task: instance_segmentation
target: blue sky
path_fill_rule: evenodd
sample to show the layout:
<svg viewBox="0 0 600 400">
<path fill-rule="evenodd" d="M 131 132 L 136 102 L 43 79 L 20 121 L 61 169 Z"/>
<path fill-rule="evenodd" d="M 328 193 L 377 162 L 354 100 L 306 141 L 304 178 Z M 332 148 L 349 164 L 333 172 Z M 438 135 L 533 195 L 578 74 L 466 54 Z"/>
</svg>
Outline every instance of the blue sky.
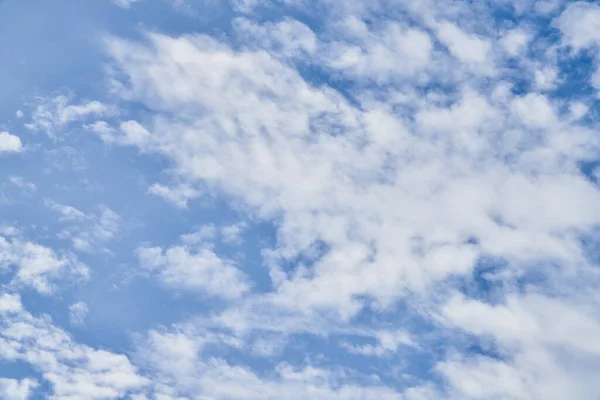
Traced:
<svg viewBox="0 0 600 400">
<path fill-rule="evenodd" d="M 0 172 L 0 399 L 46 399 L 69 400 L 295 400 L 530 400 L 597 399 L 600 388 L 595 372 L 600 368 L 599 259 L 600 177 L 600 7 L 596 2 L 551 0 L 430 1 L 272 0 L 5 0 L 0 3 Z"/>
</svg>

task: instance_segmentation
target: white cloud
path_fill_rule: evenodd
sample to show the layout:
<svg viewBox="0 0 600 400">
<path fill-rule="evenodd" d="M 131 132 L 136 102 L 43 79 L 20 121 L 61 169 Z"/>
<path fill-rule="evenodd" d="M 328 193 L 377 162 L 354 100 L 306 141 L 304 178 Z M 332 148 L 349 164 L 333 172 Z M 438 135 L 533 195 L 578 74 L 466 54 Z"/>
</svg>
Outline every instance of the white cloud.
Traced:
<svg viewBox="0 0 600 400">
<path fill-rule="evenodd" d="M 192 16 L 197 16 L 197 12 L 195 8 L 187 1 L 189 0 L 168 0 L 169 2 L 176 11 L 183 14 L 183 15 Z M 211 4 L 210 2 L 208 3 L 204 3 L 203 6 L 207 4 Z"/>
<path fill-rule="evenodd" d="M 563 43 L 577 51 L 582 49 L 600 45 L 600 8 L 597 4 L 581 1 L 570 3 L 567 7 L 555 22 L 558 28 L 561 30 Z"/>
<path fill-rule="evenodd" d="M 535 1 L 534 7 L 535 11 L 543 15 L 547 15 L 553 12 L 559 7 L 560 7 L 563 2 L 563 0 L 541 0 L 536 2 Z"/>
<path fill-rule="evenodd" d="M 124 8 L 128 8 L 136 2 L 138 1 L 136 0 L 111 0 L 113 3 L 120 7 Z"/>
<path fill-rule="evenodd" d="M 234 224 L 225 226 L 221 228 L 221 234 L 224 242 L 233 243 L 240 243 L 242 240 L 242 235 L 247 226 L 244 222 Z"/>
<path fill-rule="evenodd" d="M 71 254 L 57 254 L 54 250 L 36 243 L 24 241 L 17 237 L 8 237 L 0 236 L 0 272 L 6 272 L 15 269 L 11 284 L 16 287 L 24 285 L 29 286 L 43 294 L 49 294 L 56 290 L 55 281 L 67 278 L 76 279 L 87 279 L 90 271 Z"/>
<path fill-rule="evenodd" d="M 530 93 L 525 96 L 514 99 L 511 105 L 512 110 L 521 120 L 526 127 L 531 128 L 549 128 L 557 125 L 558 121 L 554 110 L 546 96 Z"/>
<path fill-rule="evenodd" d="M 68 238 L 72 241 L 73 248 L 79 251 L 90 253 L 100 250 L 110 252 L 106 246 L 111 241 L 115 238 L 120 228 L 121 220 L 120 216 L 110 208 L 104 206 L 100 207 L 99 213 L 93 214 L 87 214 L 74 207 L 57 203 L 51 200 L 45 200 L 45 205 L 52 210 L 60 214 L 59 220 L 68 224 L 68 226 L 60 235 L 61 238 Z"/>
<path fill-rule="evenodd" d="M 333 40 L 329 43 L 323 43 L 320 55 L 326 65 L 335 70 L 342 70 L 349 76 L 356 79 L 373 80 L 377 82 L 384 82 L 396 79 L 414 77 L 431 67 L 433 47 L 432 40 L 426 32 L 412 27 L 407 27 L 397 23 L 389 23 L 378 29 L 371 29 L 362 21 L 355 18 L 349 18 L 342 23 L 337 36 L 345 39 L 341 40 Z"/>
<path fill-rule="evenodd" d="M 592 76 L 591 81 L 591 83 L 595 88 L 600 90 L 600 64 L 599 62 L 596 70 Z"/>
<path fill-rule="evenodd" d="M 6 293 L 2 293 L 0 296 L 0 313 L 13 313 L 22 311 L 22 306 L 19 295 L 17 295 Z"/>
<path fill-rule="evenodd" d="M 43 379 L 49 383 L 51 388 L 50 397 L 59 399 L 100 400 L 119 399 L 133 391 L 140 391 L 148 383 L 147 379 L 139 375 L 136 369 L 126 356 L 92 348 L 75 342 L 66 332 L 54 326 L 48 316 L 36 317 L 24 310 L 17 297 L 3 293 L 0 301 L 2 305 L 7 296 L 11 296 L 11 302 L 17 302 L 20 307 L 13 307 L 13 311 L 7 313 L 4 307 L 0 307 L 0 359 L 11 361 L 20 361 L 30 364 L 42 373 Z M 34 387 L 32 382 L 21 381 L 21 386 Z"/>
<path fill-rule="evenodd" d="M 31 121 L 24 126 L 29 129 L 46 133 L 49 137 L 55 137 L 56 133 L 71 123 L 93 117 L 116 115 L 118 111 L 113 107 L 107 105 L 97 101 L 92 101 L 76 105 L 70 104 L 71 98 L 68 96 L 60 95 L 53 98 L 37 98 L 37 105 L 31 114 Z"/>
<path fill-rule="evenodd" d="M 0 378 L 0 395 L 2 399 L 9 400 L 25 400 L 29 399 L 33 391 L 38 385 L 36 381 L 31 379 L 26 379 L 18 380 L 14 379 Z"/>
<path fill-rule="evenodd" d="M 502 362 L 482 357 L 477 357 L 467 363 L 463 363 L 459 361 L 447 361 L 437 366 L 438 370 L 447 378 L 449 382 L 462 397 L 464 399 L 487 399 L 491 400 L 510 399 L 523 399 L 532 398 L 527 385 L 527 379 L 519 375 L 519 372 L 508 365 Z"/>
<path fill-rule="evenodd" d="M 26 181 L 23 177 L 17 176 L 10 176 L 8 179 L 11 184 L 25 191 L 30 192 L 34 192 L 36 191 L 36 187 L 33 183 Z"/>
<path fill-rule="evenodd" d="M 107 121 L 100 120 L 93 123 L 84 125 L 85 128 L 97 134 L 104 141 L 108 143 L 113 143 L 125 145 L 139 145 L 141 146 L 149 140 L 150 133 L 140 124 L 136 121 L 127 121 L 120 123 L 118 130 L 109 125 Z"/>
<path fill-rule="evenodd" d="M 22 143 L 19 137 L 8 132 L 0 132 L 0 153 L 7 152 L 22 152 Z"/>
<path fill-rule="evenodd" d="M 489 41 L 476 35 L 467 33 L 462 30 L 451 22 L 444 21 L 437 25 L 437 32 L 439 40 L 447 46 L 452 54 L 462 62 L 470 64 L 484 64 L 490 62 L 492 47 Z"/>
<path fill-rule="evenodd" d="M 83 302 L 78 302 L 69 306 L 69 319 L 72 325 L 83 325 L 86 316 L 89 310 L 87 304 Z"/>
<path fill-rule="evenodd" d="M 248 19 L 240 18 L 235 21 L 236 30 L 237 34 L 243 37 L 245 42 L 249 44 L 255 41 L 258 48 L 266 48 L 271 50 L 276 56 L 280 56 L 286 58 L 300 58 L 313 55 L 317 50 L 318 43 L 316 36 L 310 28 L 296 20 L 292 19 L 286 19 L 280 22 L 268 24 L 257 24 Z"/>
<path fill-rule="evenodd" d="M 378 331 L 373 333 L 377 343 L 374 345 L 370 344 L 356 345 L 349 342 L 343 343 L 343 347 L 347 349 L 351 353 L 367 356 L 388 357 L 396 353 L 400 346 L 414 346 L 415 343 L 409 334 L 405 331 Z"/>
<path fill-rule="evenodd" d="M 183 244 L 191 246 L 195 246 L 199 245 L 210 246 L 212 241 L 216 235 L 216 229 L 214 225 L 210 224 L 201 227 L 201 228 L 194 232 L 181 235 L 180 239 Z"/>
<path fill-rule="evenodd" d="M 57 203 L 51 200 L 45 200 L 45 205 L 52 210 L 60 214 L 60 219 L 64 221 L 81 221 L 87 219 L 88 217 L 87 215 L 74 207 Z"/>
<path fill-rule="evenodd" d="M 569 5 L 555 21 L 555 25 L 559 28 L 562 34 L 562 44 L 569 46 L 576 52 L 585 49 L 593 48 L 596 54 L 595 69 L 591 77 L 590 84 L 597 89 L 600 89 L 600 6 L 592 2 L 577 1 Z"/>
<path fill-rule="evenodd" d="M 101 207 L 100 212 L 92 217 L 92 224 L 89 226 L 84 228 L 73 237 L 73 244 L 75 248 L 81 251 L 92 251 L 99 245 L 105 244 L 114 239 L 120 227 L 121 217 L 108 207 Z"/>
<path fill-rule="evenodd" d="M 536 88 L 539 90 L 550 90 L 555 88 L 558 80 L 558 72 L 556 68 L 552 66 L 545 66 L 534 70 L 535 82 Z"/>
<path fill-rule="evenodd" d="M 477 334 L 492 335 L 501 342 L 512 345 L 517 345 L 525 349 L 536 344 L 562 345 L 574 351 L 581 351 L 593 354 L 600 354 L 600 341 L 596 340 L 600 330 L 600 323 L 594 319 L 594 314 L 589 314 L 576 306 L 544 296 L 532 294 L 520 297 L 514 295 L 507 298 L 505 305 L 494 306 L 473 300 L 466 300 L 456 296 L 446 304 L 443 312 L 450 321 L 466 330 Z M 560 320 L 561 324 L 556 324 L 555 320 Z"/>
<path fill-rule="evenodd" d="M 187 209 L 188 201 L 201 196 L 202 192 L 187 184 L 180 184 L 174 187 L 170 187 L 156 183 L 149 187 L 148 192 L 149 193 L 163 198 L 174 205 L 179 208 Z"/>
<path fill-rule="evenodd" d="M 108 142 L 113 142 L 115 139 L 115 129 L 108 124 L 108 122 L 100 120 L 89 124 L 84 124 L 84 128 L 98 135 L 103 141 Z"/>
<path fill-rule="evenodd" d="M 591 304 L 598 304 L 597 296 L 590 297 L 583 293 L 585 304 L 576 300 L 579 295 L 570 295 L 571 300 L 567 301 L 532 293 L 524 295 L 510 295 L 503 304 L 493 305 L 455 295 L 444 307 L 442 320 L 479 337 L 492 339 L 503 354 L 511 354 L 505 359 L 499 360 L 482 356 L 458 357 L 439 364 L 438 368 L 454 387 L 468 398 L 479 399 L 513 398 L 518 399 L 544 399 L 559 400 L 573 396 L 584 399 L 592 399 L 600 388 L 592 377 L 593 373 L 588 370 L 591 360 L 600 354 L 600 343 L 597 339 L 600 332 L 600 321 L 595 310 L 589 308 Z"/>
<path fill-rule="evenodd" d="M 340 2 L 339 22 L 318 30 L 291 19 L 262 24 L 243 19 L 234 24 L 235 46 L 204 35 L 168 36 L 154 33 L 139 42 L 116 39 L 106 41 L 113 60 L 115 94 L 155 111 L 143 124 L 128 118 L 113 126 L 102 119 L 86 126 L 108 144 L 129 146 L 168 159 L 171 183 L 151 185 L 149 191 L 185 208 L 199 186 L 224 198 L 249 218 L 271 223 L 276 231 L 276 245 L 263 251 L 273 287 L 260 294 L 235 262 L 219 256 L 212 241 L 238 238 L 241 226 L 222 227 L 208 226 L 180 238 L 182 245 L 141 247 L 136 252 L 143 271 L 171 289 L 196 292 L 231 301 L 222 309 L 183 325 L 151 331 L 139 350 L 140 365 L 153 371 L 151 389 L 137 398 L 286 399 L 497 399 L 532 400 L 593 399 L 600 389 L 594 380 L 600 348 L 596 266 L 586 255 L 579 236 L 595 234 L 600 222 L 600 192 L 596 184 L 579 172 L 580 163 L 599 159 L 600 138 L 595 127 L 582 121 L 587 111 L 572 101 L 538 91 L 550 91 L 558 85 L 559 56 L 549 49 L 541 59 L 528 59 L 534 33 L 517 28 L 496 39 L 496 29 L 461 2 L 448 10 L 431 2 L 408 2 L 399 14 L 419 8 L 419 27 L 392 20 L 374 23 L 368 7 Z M 411 325 L 388 327 L 376 317 L 396 308 L 399 301 L 407 301 L 421 317 L 436 319 L 434 336 L 445 338 L 445 355 L 431 355 L 444 385 L 423 384 L 401 393 L 349 369 L 323 367 L 306 360 L 293 366 L 275 359 L 299 335 L 329 337 L 351 353 L 386 358 L 434 339 L 411 334 Z M 590 15 L 577 10 L 595 5 L 571 4 L 557 22 L 565 43 L 575 49 L 596 46 Z M 493 302 L 451 294 L 454 285 L 476 286 L 473 275 L 489 258 L 499 263 L 481 279 L 498 288 L 490 291 Z M 262 375 L 239 360 L 225 360 L 205 348 L 248 350 L 252 356 L 272 357 L 274 367 Z M 310 82 L 295 68 L 298 62 L 350 82 L 343 89 Z M 505 61 L 520 62 L 532 91 L 515 95 L 511 83 L 515 69 Z M 493 358 L 465 348 L 474 342 L 499 353 Z M 524 0 L 509 3 L 523 13 L 533 6 Z M 64 217 L 79 215 L 73 210 L 55 207 Z M 366 345 L 346 339 L 355 335 L 369 341 Z M 584 23 L 575 28 L 572 19 L 579 16 Z M 6 311 L 17 307 L 6 297 Z M 94 217 L 84 214 L 79 220 L 90 222 Z"/>
<path fill-rule="evenodd" d="M 197 180 L 232 197 L 264 218 L 282 216 L 278 229 L 280 262 L 308 250 L 317 239 L 326 242 L 330 250 L 313 265 L 309 277 L 283 270 L 273 261 L 271 272 L 281 306 L 309 309 L 334 309 L 348 317 L 365 305 L 355 299 L 364 295 L 381 305 L 390 304 L 406 290 L 425 290 L 431 283 L 455 275 L 469 274 L 479 256 L 488 254 L 515 261 L 517 265 L 542 260 L 580 260 L 578 247 L 565 232 L 590 229 L 599 222 L 597 208 L 600 192 L 575 171 L 577 161 L 598 153 L 598 137 L 585 127 L 564 125 L 568 122 L 542 94 L 493 98 L 475 88 L 461 87 L 458 95 L 438 103 L 426 102 L 417 97 L 407 99 L 416 122 L 391 111 L 386 104 L 367 98 L 359 110 L 333 90 L 309 86 L 293 69 L 266 54 L 252 50 L 236 52 L 207 36 L 185 36 L 178 38 L 150 34 L 148 45 L 114 40 L 110 45 L 111 54 L 131 83 L 126 95 L 151 104 L 160 113 L 138 146 L 141 150 L 171 157 L 181 177 L 188 181 Z M 443 23 L 440 32 L 459 59 L 470 62 L 491 62 L 489 42 Z M 477 238 L 477 243 L 466 243 L 469 237 Z"/>
<path fill-rule="evenodd" d="M 509 55 L 514 57 L 521 56 L 526 52 L 529 44 L 532 39 L 531 33 L 523 29 L 516 28 L 509 31 L 504 34 L 499 40 L 499 42 L 502 47 Z"/>
<path fill-rule="evenodd" d="M 304 399 L 309 398 L 345 400 L 399 400 L 403 395 L 377 382 L 361 384 L 354 381 L 352 371 L 334 371 L 310 365 L 297 367 L 284 363 L 279 363 L 269 377 L 261 377 L 249 368 L 241 365 L 232 365 L 221 359 L 204 355 L 204 347 L 210 344 L 211 337 L 192 336 L 184 332 L 164 332 L 150 331 L 146 342 L 142 344 L 143 363 L 157 371 L 154 389 L 155 397 L 176 398 L 183 396 L 194 398 L 208 398 L 217 400 L 234 399 L 238 400 L 263 399 Z"/>
<path fill-rule="evenodd" d="M 154 275 L 164 284 L 171 288 L 202 292 L 214 296 L 229 299 L 235 299 L 245 294 L 250 288 L 245 276 L 235 265 L 232 261 L 221 258 L 208 247 L 202 245 L 198 247 L 175 246 L 165 249 L 158 247 L 141 247 L 136 251 L 142 268 Z"/>
</svg>

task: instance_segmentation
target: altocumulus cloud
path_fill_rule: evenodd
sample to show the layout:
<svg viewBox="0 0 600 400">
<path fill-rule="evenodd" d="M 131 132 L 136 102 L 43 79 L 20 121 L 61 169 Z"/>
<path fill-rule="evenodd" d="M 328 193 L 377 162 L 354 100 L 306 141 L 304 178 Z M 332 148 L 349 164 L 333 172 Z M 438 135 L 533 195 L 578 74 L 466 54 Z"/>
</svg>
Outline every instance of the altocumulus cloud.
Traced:
<svg viewBox="0 0 600 400">
<path fill-rule="evenodd" d="M 89 44 L 98 60 L 76 73 L 94 73 L 98 80 L 84 85 L 71 75 L 59 79 L 46 94 L 30 93 L 31 102 L 16 103 L 7 115 L 0 138 L 1 152 L 21 152 L 23 136 L 29 150 L 3 160 L 13 184 L 1 188 L 0 271 L 4 280 L 0 297 L 0 360 L 9 367 L 0 371 L 0 393 L 9 398 L 173 400 L 327 399 L 594 400 L 600 393 L 600 303 L 599 288 L 600 168 L 600 6 L 592 2 L 518 1 L 489 2 L 408 0 L 391 2 L 242 0 L 217 2 L 114 1 L 98 6 L 96 34 Z M 20 162 L 35 162 L 35 172 Z M 140 27 L 134 34 L 123 25 Z"/>
</svg>

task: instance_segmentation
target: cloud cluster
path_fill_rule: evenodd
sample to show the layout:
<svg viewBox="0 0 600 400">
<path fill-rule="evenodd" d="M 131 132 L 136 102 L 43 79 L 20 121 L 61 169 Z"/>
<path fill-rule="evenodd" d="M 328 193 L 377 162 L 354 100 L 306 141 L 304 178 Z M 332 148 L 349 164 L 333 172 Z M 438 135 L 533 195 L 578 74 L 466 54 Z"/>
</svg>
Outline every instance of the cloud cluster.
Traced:
<svg viewBox="0 0 600 400">
<path fill-rule="evenodd" d="M 267 252 L 272 291 L 252 294 L 242 309 L 265 316 L 238 315 L 246 329 L 265 329 L 266 319 L 288 314 L 316 322 L 321 314 L 347 325 L 362 312 L 394 309 L 399 302 L 411 303 L 417 313 L 441 322 L 444 329 L 494 343 L 502 357 L 464 353 L 440 359 L 434 369 L 444 379 L 446 396 L 461 398 L 560 399 L 577 392 L 579 398 L 593 398 L 594 388 L 583 384 L 595 353 L 597 318 L 592 312 L 597 299 L 573 297 L 598 283 L 597 271 L 582 247 L 581 237 L 594 234 L 600 222 L 600 192 L 593 180 L 581 172 L 580 165 L 596 161 L 600 144 L 595 125 L 588 123 L 586 101 L 545 93 L 557 84 L 547 72 L 560 68 L 560 54 L 550 48 L 544 55 L 534 48 L 532 28 L 518 26 L 499 35 L 484 27 L 464 22 L 478 11 L 461 2 L 451 15 L 438 6 L 429 11 L 410 1 L 404 9 L 416 24 L 402 17 L 365 22 L 386 8 L 383 3 L 362 10 L 342 1 L 338 24 L 326 18 L 321 32 L 292 19 L 262 24 L 247 18 L 235 21 L 238 40 L 235 45 L 201 34 L 173 37 L 149 32 L 144 43 L 113 38 L 108 43 L 124 99 L 137 101 L 156 111 L 153 121 L 144 124 L 144 134 L 132 138 L 128 129 L 112 130 L 110 140 L 170 159 L 182 182 L 201 183 L 249 210 L 256 217 L 273 222 L 277 230 L 277 246 Z M 569 6 L 554 22 L 562 34 L 560 44 L 575 50 L 595 46 L 595 5 L 580 3 Z M 142 250 L 146 263 L 160 267 L 162 276 L 189 263 L 168 261 L 193 259 L 184 248 Z M 460 297 L 457 282 L 475 285 L 474 277 L 485 267 L 490 271 L 481 278 L 491 287 L 498 305 Z M 531 90 L 518 90 L 507 63 L 514 57 L 528 57 L 522 61 Z M 378 346 L 345 346 L 353 353 L 381 354 L 396 343 Z M 308 65 L 340 83 L 313 82 L 303 71 Z M 562 328 L 553 331 L 549 309 L 564 310 Z M 584 328 L 592 342 L 574 341 L 572 334 Z M 239 393 L 208 394 L 208 398 L 246 398 Z M 184 287 L 194 280 L 169 277 L 171 283 Z M 325 245 L 327 250 L 310 258 L 317 245 Z M 586 9 L 584 24 L 571 24 Z M 562 355 L 572 345 L 578 355 Z M 200 366 L 205 361 L 189 360 L 189 365 Z M 296 263 L 299 257 L 308 257 L 310 262 Z"/>
<path fill-rule="evenodd" d="M 181 235 L 178 244 L 140 244 L 132 251 L 142 275 L 179 295 L 202 294 L 203 308 L 183 322 L 156 327 L 136 336 L 132 358 L 78 344 L 48 319 L 27 313 L 17 295 L 7 292 L 0 297 L 0 356 L 33 364 L 52 385 L 55 398 L 157 400 L 198 398 L 216 400 L 270 399 L 527 400 L 595 399 L 600 389 L 594 374 L 600 367 L 600 306 L 597 243 L 600 224 L 600 137 L 596 112 L 600 79 L 600 7 L 589 2 L 505 1 L 500 4 L 422 0 L 359 2 L 349 1 L 233 1 L 236 14 L 229 35 L 144 33 L 143 39 L 106 38 L 111 93 L 126 110 L 145 109 L 144 118 L 121 112 L 99 100 L 71 106 L 65 96 L 38 104 L 27 127 L 50 134 L 78 122 L 108 145 L 109 152 L 122 147 L 161 160 L 168 182 L 152 184 L 147 190 L 192 215 L 192 200 L 206 193 L 223 200 L 248 221 L 218 228 L 208 224 L 195 233 Z M 54 280 L 69 274 L 85 276 L 87 270 L 71 256 L 7 233 L 0 236 L 0 271 L 15 271 L 9 290 L 28 285 L 43 293 L 52 293 Z M 94 215 L 48 200 L 46 206 L 57 213 L 75 250 L 91 254 L 116 237 L 121 217 L 107 207 Z M 274 242 L 260 241 L 260 271 L 246 259 L 222 252 L 226 246 L 240 246 L 256 221 L 274 230 Z M 570 67 L 584 55 L 592 61 L 584 83 L 589 90 L 577 92 Z M 34 381 L 0 380 L 0 390 L 26 395 Z M 71 305 L 71 323 L 81 324 L 88 310 L 85 302 Z M 512 21 L 497 17 L 511 12 Z M 274 11 L 265 21 L 263 9 Z"/>
</svg>

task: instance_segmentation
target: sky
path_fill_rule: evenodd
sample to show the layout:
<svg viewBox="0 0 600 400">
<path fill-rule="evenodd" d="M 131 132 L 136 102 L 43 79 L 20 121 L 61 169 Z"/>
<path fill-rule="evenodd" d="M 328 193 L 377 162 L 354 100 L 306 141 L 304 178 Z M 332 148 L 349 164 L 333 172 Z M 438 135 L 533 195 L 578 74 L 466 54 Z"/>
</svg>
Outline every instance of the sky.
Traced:
<svg viewBox="0 0 600 400">
<path fill-rule="evenodd" d="M 600 95 L 600 5 L 593 1 L 535 0 L 3 0 L 0 5 L 0 399 L 13 400 L 597 400 L 600 393 Z"/>
</svg>

